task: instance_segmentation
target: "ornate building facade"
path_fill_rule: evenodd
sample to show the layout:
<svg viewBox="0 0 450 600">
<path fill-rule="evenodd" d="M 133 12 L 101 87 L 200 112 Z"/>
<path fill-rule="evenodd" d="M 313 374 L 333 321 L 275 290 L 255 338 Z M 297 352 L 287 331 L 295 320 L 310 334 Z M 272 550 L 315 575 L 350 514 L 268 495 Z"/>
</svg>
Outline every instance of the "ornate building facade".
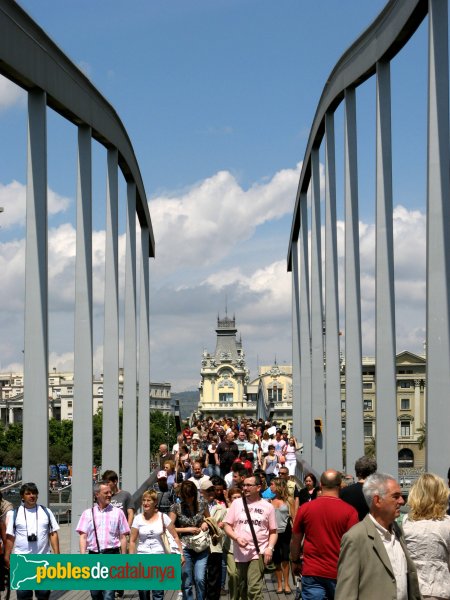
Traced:
<svg viewBox="0 0 450 600">
<path fill-rule="evenodd" d="M 251 381 L 249 370 L 246 365 L 244 352 L 241 338 L 237 339 L 237 331 L 235 317 L 230 319 L 227 314 L 223 320 L 218 316 L 216 332 L 217 336 L 215 352 L 211 354 L 204 350 L 201 365 L 200 399 L 198 409 L 203 416 L 215 418 L 225 416 L 240 418 L 245 416 L 269 418 L 278 423 L 290 426 L 292 422 L 292 367 L 275 364 L 270 366 L 261 366 L 258 370 L 258 377 Z M 258 407 L 265 406 L 265 414 L 258 412 Z M 262 398 L 262 402 L 258 402 L 258 398 Z"/>
<path fill-rule="evenodd" d="M 234 416 L 242 416 L 247 413 L 246 387 L 249 380 L 249 371 L 246 365 L 244 352 L 242 346 L 242 341 L 236 338 L 237 330 L 234 316 L 230 319 L 227 314 L 223 320 L 218 317 L 216 332 L 217 336 L 215 352 L 211 354 L 203 350 L 201 366 L 201 380 L 199 388 L 200 397 L 198 409 L 201 414 L 207 417 Z"/>
</svg>

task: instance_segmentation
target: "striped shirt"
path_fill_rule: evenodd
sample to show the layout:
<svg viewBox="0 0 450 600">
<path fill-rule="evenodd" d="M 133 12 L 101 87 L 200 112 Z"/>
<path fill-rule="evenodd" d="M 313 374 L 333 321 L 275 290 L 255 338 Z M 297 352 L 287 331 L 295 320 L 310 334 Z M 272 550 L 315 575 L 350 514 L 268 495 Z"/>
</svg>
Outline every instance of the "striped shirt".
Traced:
<svg viewBox="0 0 450 600">
<path fill-rule="evenodd" d="M 121 535 L 130 533 L 130 530 L 127 521 L 122 510 L 109 504 L 102 510 L 95 504 L 93 508 L 86 509 L 81 516 L 76 529 L 79 534 L 87 534 L 87 551 L 92 551 L 96 552 L 109 548 L 116 548 L 120 547 L 120 539 Z M 94 513 L 95 527 L 97 533 L 99 548 L 98 547 L 92 517 Z"/>
</svg>

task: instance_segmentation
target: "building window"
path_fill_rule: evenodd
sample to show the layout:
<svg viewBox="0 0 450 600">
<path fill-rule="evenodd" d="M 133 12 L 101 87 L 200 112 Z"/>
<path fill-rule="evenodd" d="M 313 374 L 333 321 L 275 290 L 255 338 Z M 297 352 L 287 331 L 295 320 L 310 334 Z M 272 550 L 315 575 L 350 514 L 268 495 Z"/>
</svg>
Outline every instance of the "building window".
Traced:
<svg viewBox="0 0 450 600">
<path fill-rule="evenodd" d="M 401 398 L 401 410 L 410 410 L 410 399 L 408 398 Z"/>
<path fill-rule="evenodd" d="M 414 456 L 413 451 L 407 448 L 406 448 L 399 450 L 398 457 L 398 464 L 399 468 L 410 468 L 414 467 Z"/>
<path fill-rule="evenodd" d="M 363 383 L 363 389 L 372 389 L 372 383 Z"/>
<path fill-rule="evenodd" d="M 67 404 L 68 407 L 72 407 L 72 401 L 68 401 Z"/>
<path fill-rule="evenodd" d="M 409 437 L 411 434 L 411 425 L 410 421 L 401 421 L 400 424 L 400 436 L 403 437 Z"/>
<path fill-rule="evenodd" d="M 229 392 L 224 392 L 226 393 L 219 393 L 219 402 L 222 403 L 232 403 L 233 401 L 233 394 Z"/>
<path fill-rule="evenodd" d="M 274 402 L 281 402 L 282 400 L 282 392 L 283 392 L 282 388 L 277 387 L 273 387 L 268 389 L 268 397 L 269 401 Z"/>
<path fill-rule="evenodd" d="M 363 401 L 363 405 L 364 411 L 372 411 L 373 409 L 372 403 L 372 399 L 364 399 Z"/>
<path fill-rule="evenodd" d="M 400 381 L 399 387 L 403 389 L 406 389 L 411 387 L 411 382 L 409 381 Z"/>
<path fill-rule="evenodd" d="M 341 427 L 342 439 L 345 440 L 346 438 L 346 426 L 345 422 L 343 422 L 341 423 Z"/>
<path fill-rule="evenodd" d="M 346 402 L 345 400 L 341 400 L 341 411 L 345 411 L 346 409 Z"/>
<path fill-rule="evenodd" d="M 369 438 L 373 437 L 373 423 L 370 421 L 366 422 L 364 422 L 364 436 L 365 438 Z"/>
<path fill-rule="evenodd" d="M 97 389 L 97 394 L 99 395 L 103 395 L 103 388 L 104 387 L 100 386 Z"/>
<path fill-rule="evenodd" d="M 255 393 L 248 393 L 247 396 L 247 402 L 256 402 L 257 400 L 257 394 Z"/>
</svg>

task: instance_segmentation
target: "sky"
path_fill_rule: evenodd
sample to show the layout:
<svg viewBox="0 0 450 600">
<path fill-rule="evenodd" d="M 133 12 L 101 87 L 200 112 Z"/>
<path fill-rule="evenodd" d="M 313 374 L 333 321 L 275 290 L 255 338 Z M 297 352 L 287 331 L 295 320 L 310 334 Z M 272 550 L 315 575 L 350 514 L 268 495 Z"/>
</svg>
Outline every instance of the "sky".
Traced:
<svg viewBox="0 0 450 600">
<path fill-rule="evenodd" d="M 287 271 L 287 251 L 298 180 L 309 131 L 324 84 L 338 58 L 384 7 L 384 0 L 158 0 L 76 0 L 20 0 L 20 4 L 84 72 L 116 109 L 128 132 L 141 169 L 156 241 L 156 258 L 150 264 L 151 380 L 171 382 L 173 392 L 198 388 L 202 350 L 214 351 L 217 314 L 234 314 L 252 379 L 260 365 L 292 363 L 291 318 L 291 276 Z M 396 269 L 397 350 L 423 351 L 425 312 L 425 283 L 426 21 L 406 49 L 392 64 L 395 265 Z M 23 91 L 0 76 L 0 207 L 0 268 L 3 282 L 0 351 L 0 371 L 22 370 L 23 342 L 26 152 L 26 99 Z M 49 368 L 73 369 L 73 336 L 76 166 L 76 130 L 49 109 L 48 116 L 49 254 Z M 358 88 L 358 143 L 363 353 L 374 354 L 374 195 L 375 86 L 372 79 Z M 93 192 L 94 352 L 94 373 L 102 373 L 105 200 L 105 150 L 95 142 Z M 342 164 L 337 158 L 338 234 L 341 272 L 344 234 Z M 123 300 L 124 268 L 125 186 L 120 182 L 120 293 Z M 336 146 L 343 148 L 343 112 L 340 106 L 336 113 Z M 345 307 L 340 286 L 340 311 Z M 345 342 L 345 321 L 340 322 Z"/>
</svg>

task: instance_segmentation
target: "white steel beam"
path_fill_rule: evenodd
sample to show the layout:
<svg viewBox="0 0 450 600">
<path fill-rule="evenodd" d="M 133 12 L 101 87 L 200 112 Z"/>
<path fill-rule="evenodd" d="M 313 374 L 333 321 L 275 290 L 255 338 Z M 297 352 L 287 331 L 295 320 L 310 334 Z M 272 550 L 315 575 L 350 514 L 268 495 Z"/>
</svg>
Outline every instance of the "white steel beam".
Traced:
<svg viewBox="0 0 450 600">
<path fill-rule="evenodd" d="M 124 490 L 132 491 L 138 488 L 137 475 L 137 354 L 136 305 L 136 185 L 130 182 L 127 186 L 127 220 L 126 243 L 125 288 L 124 352 L 123 424 L 122 447 L 122 486 Z"/>
<path fill-rule="evenodd" d="M 118 311 L 118 154 L 117 149 L 107 149 L 107 183 L 106 216 L 105 278 L 104 327 L 103 370 L 104 374 L 103 395 L 103 424 L 102 447 L 102 468 L 115 470 L 119 475 L 119 366 L 119 334 Z"/>
<path fill-rule="evenodd" d="M 141 228 L 140 261 L 140 304 L 139 309 L 140 313 L 139 326 L 139 355 L 138 378 L 139 382 L 138 405 L 138 443 L 137 472 L 139 485 L 149 476 L 150 445 L 150 431 L 149 427 L 150 413 L 149 409 L 150 391 L 150 380 L 149 317 L 149 234 L 146 228 Z"/>
<path fill-rule="evenodd" d="M 46 93 L 40 90 L 31 90 L 28 95 L 28 144 L 27 167 L 26 216 L 25 294 L 25 327 L 24 372 L 23 427 L 23 456 L 22 477 L 24 481 L 35 482 L 39 490 L 41 504 L 48 504 L 48 424 L 49 414 L 48 391 L 48 272 L 47 249 L 47 145 L 46 122 Z"/>
<path fill-rule="evenodd" d="M 393 236 L 392 167 L 390 63 L 380 61 L 377 65 L 376 109 L 376 408 L 376 452 L 378 469 L 398 477 L 396 366 L 395 313 Z"/>
<path fill-rule="evenodd" d="M 72 506 L 71 553 L 79 553 L 79 536 L 75 529 L 82 512 L 92 505 L 93 424 L 92 419 L 93 402 L 92 397 L 92 375 L 93 353 L 92 326 L 92 162 L 91 131 L 90 127 L 83 125 L 78 128 L 77 215 L 75 283 L 74 372 L 73 429 L 72 482 Z"/>
<path fill-rule="evenodd" d="M 357 169 L 356 103 L 355 88 L 348 88 L 345 93 L 345 130 L 344 134 L 345 146 L 344 152 L 345 218 L 345 370 L 346 392 L 346 462 L 345 467 L 347 472 L 353 472 L 355 461 L 364 454 L 363 408 L 362 383 L 361 319 L 360 280 L 359 229 L 359 221 Z"/>
<path fill-rule="evenodd" d="M 325 380 L 326 402 L 326 415 L 327 423 L 326 430 L 327 468 L 333 468 L 339 471 L 343 470 L 342 448 L 340 377 L 339 326 L 338 293 L 337 248 L 336 215 L 336 189 L 335 156 L 334 117 L 333 113 L 327 113 L 325 119 L 326 144 L 325 149 L 325 289 L 325 359 L 326 371 Z"/>
<path fill-rule="evenodd" d="M 311 374 L 311 341 L 310 318 L 310 296 L 309 273 L 309 248 L 307 195 L 302 193 L 301 198 L 300 227 L 300 246 L 299 250 L 300 260 L 300 376 L 300 391 L 301 413 L 302 418 L 300 423 L 301 439 L 304 446 L 303 453 L 306 461 L 311 465 L 312 455 L 312 434 L 313 430 L 312 419 Z"/>
<path fill-rule="evenodd" d="M 320 179 L 319 164 L 319 149 L 313 149 L 311 155 L 312 182 L 311 207 L 311 359 L 312 381 L 312 417 L 314 422 L 321 421 L 321 428 L 313 432 L 312 459 L 312 466 L 320 473 L 325 470 L 326 460 L 326 432 L 324 363 L 323 325 L 322 275 L 321 242 Z"/>
<path fill-rule="evenodd" d="M 449 286 L 450 282 L 450 203 L 449 162 L 449 70 L 448 47 L 448 9 L 447 2 L 440 0 L 429 0 L 429 79 L 428 126 L 427 223 L 427 305 L 426 310 L 427 332 L 427 411 L 426 468 L 431 471 L 445 478 L 449 467 L 450 447 L 450 437 L 448 433 L 448 425 L 450 421 L 450 404 L 448 397 L 450 386 Z"/>
</svg>

